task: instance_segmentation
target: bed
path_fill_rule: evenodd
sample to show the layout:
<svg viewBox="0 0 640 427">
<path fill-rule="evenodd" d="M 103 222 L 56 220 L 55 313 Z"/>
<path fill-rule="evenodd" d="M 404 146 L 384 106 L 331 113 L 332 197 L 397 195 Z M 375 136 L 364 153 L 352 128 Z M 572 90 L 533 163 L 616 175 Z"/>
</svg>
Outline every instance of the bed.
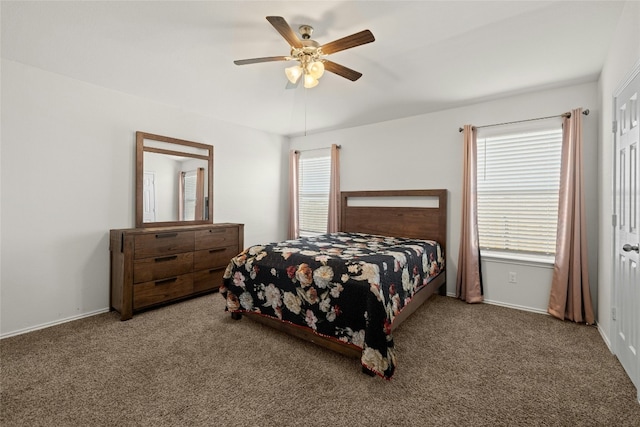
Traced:
<svg viewBox="0 0 640 427">
<path fill-rule="evenodd" d="M 396 367 L 393 332 L 401 323 L 434 293 L 446 294 L 445 260 L 447 220 L 447 190 L 346 191 L 341 193 L 340 232 L 249 247 L 232 259 L 226 270 L 220 292 L 226 301 L 226 309 L 235 320 L 244 315 L 280 330 L 349 356 L 360 358 L 364 372 L 390 379 Z"/>
</svg>

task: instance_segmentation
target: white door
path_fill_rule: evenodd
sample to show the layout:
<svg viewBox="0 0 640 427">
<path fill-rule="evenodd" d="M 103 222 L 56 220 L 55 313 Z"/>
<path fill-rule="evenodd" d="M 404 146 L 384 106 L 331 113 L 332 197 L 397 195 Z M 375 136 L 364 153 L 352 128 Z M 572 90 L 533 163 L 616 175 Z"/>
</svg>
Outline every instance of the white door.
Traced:
<svg viewBox="0 0 640 427">
<path fill-rule="evenodd" d="M 615 313 L 616 335 L 614 346 L 615 353 L 637 389 L 640 400 L 640 258 L 638 246 L 640 241 L 640 143 L 640 123 L 638 99 L 640 92 L 640 67 L 638 67 L 627 82 L 617 94 L 614 101 L 617 127 L 614 125 L 616 146 L 615 210 L 617 217 L 614 240 L 615 261 L 614 270 L 615 281 L 614 288 L 617 309 Z"/>
<path fill-rule="evenodd" d="M 155 172 L 147 172 L 145 171 L 143 175 L 143 222 L 156 222 L 156 213 L 155 190 Z"/>
</svg>

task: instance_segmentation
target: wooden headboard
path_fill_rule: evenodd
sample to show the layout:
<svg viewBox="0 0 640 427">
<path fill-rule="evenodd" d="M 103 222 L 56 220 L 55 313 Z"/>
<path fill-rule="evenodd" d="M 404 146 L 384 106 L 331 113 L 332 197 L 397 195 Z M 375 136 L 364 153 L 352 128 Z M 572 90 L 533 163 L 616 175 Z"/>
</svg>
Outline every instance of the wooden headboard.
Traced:
<svg viewBox="0 0 640 427">
<path fill-rule="evenodd" d="M 341 192 L 341 205 L 340 230 L 346 232 L 357 232 L 390 236 L 434 240 L 440 243 L 446 254 L 447 218 L 447 189 L 436 189 L 434 190 L 399 190 L 377 191 L 353 191 Z M 384 200 L 384 205 L 364 206 L 359 202 L 356 206 L 353 200 L 359 198 Z M 407 207 L 406 201 L 414 200 L 418 201 L 433 200 L 433 207 Z M 393 198 L 403 201 L 394 206 Z"/>
</svg>

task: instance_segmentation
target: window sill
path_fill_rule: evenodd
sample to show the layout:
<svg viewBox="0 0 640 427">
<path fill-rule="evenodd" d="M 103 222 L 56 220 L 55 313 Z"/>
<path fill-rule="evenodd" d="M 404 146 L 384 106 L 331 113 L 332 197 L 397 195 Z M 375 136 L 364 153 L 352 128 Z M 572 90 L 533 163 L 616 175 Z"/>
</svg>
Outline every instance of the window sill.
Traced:
<svg viewBox="0 0 640 427">
<path fill-rule="evenodd" d="M 556 258 L 552 255 L 515 254 L 517 253 L 502 252 L 487 250 L 481 250 L 481 258 L 485 260 L 496 262 L 500 262 L 525 265 L 553 267 Z"/>
</svg>

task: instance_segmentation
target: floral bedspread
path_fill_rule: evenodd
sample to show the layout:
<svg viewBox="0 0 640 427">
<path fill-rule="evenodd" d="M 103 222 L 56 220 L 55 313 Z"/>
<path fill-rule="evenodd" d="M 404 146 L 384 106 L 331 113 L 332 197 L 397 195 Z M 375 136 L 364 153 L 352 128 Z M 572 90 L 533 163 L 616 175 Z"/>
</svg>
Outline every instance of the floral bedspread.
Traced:
<svg viewBox="0 0 640 427">
<path fill-rule="evenodd" d="M 231 260 L 224 274 L 224 284 L 219 291 L 226 300 L 226 310 L 233 312 L 255 312 L 308 328 L 319 334 L 344 342 L 362 349 L 361 363 L 367 368 L 388 379 L 393 375 L 396 363 L 391 326 L 395 318 L 418 290 L 444 270 L 444 253 L 435 241 L 388 237 L 354 233 L 334 233 L 319 236 L 249 247 Z"/>
</svg>

